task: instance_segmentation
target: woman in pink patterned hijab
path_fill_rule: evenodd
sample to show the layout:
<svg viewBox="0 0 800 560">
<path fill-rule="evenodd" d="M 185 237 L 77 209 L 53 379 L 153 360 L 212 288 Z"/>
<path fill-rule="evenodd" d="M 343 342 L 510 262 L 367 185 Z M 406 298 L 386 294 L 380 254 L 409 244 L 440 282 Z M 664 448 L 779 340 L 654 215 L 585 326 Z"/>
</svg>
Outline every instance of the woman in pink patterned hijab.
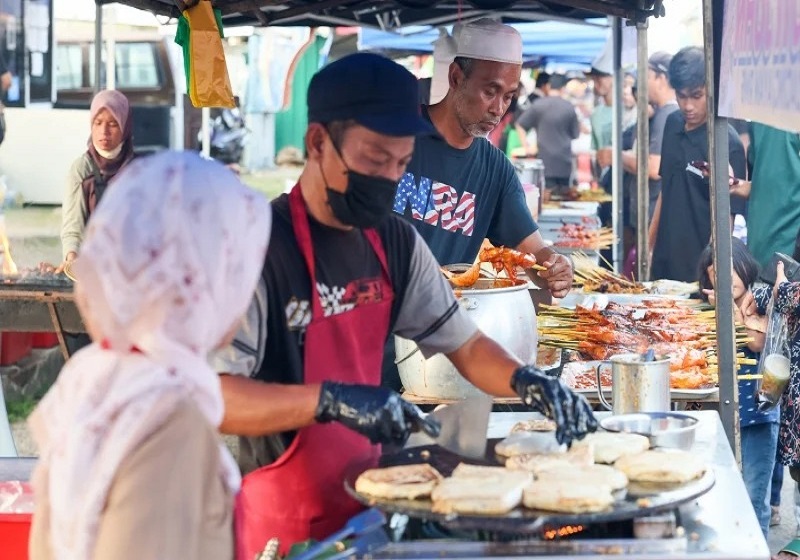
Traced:
<svg viewBox="0 0 800 560">
<path fill-rule="evenodd" d="M 134 161 L 120 175 L 89 224 L 79 260 L 74 263 L 76 302 L 94 342 L 69 360 L 54 385 L 31 416 L 30 424 L 41 452 L 34 478 L 36 509 L 30 544 L 31 559 L 172 558 L 233 558 L 232 503 L 240 481 L 237 466 L 215 432 L 224 414 L 218 377 L 207 362 L 207 355 L 232 337 L 252 297 L 267 248 L 271 214 L 266 200 L 246 187 L 224 166 L 189 152 L 168 152 Z"/>
</svg>

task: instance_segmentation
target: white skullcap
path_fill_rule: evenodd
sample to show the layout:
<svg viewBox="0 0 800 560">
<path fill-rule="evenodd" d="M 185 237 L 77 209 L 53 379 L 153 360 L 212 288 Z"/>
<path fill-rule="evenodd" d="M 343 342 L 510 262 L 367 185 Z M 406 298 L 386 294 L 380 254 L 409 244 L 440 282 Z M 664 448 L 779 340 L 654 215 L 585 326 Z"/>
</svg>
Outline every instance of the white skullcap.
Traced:
<svg viewBox="0 0 800 560">
<path fill-rule="evenodd" d="M 522 40 L 518 30 L 488 18 L 483 18 L 463 25 L 458 38 L 458 46 L 456 57 L 461 57 L 522 65 Z"/>
</svg>

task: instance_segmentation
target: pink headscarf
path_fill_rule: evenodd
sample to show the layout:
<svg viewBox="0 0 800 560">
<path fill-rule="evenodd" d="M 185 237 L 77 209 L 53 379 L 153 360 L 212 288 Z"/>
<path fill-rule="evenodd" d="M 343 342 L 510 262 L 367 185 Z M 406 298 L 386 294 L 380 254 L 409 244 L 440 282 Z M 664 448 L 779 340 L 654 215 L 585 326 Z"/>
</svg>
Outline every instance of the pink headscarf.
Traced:
<svg viewBox="0 0 800 560">
<path fill-rule="evenodd" d="M 93 122 L 99 112 L 103 109 L 108 110 L 116 121 L 122 131 L 124 132 L 129 119 L 130 104 L 126 96 L 117 90 L 102 90 L 95 95 L 90 106 L 90 122 Z"/>
<path fill-rule="evenodd" d="M 86 346 L 67 362 L 54 385 L 31 416 L 30 425 L 40 449 L 40 466 L 33 479 L 36 490 L 38 477 L 47 474 L 51 521 L 50 545 L 58 560 L 84 560 L 92 556 L 101 515 L 116 472 L 123 460 L 166 421 L 178 405 L 189 397 L 213 426 L 218 426 L 225 414 L 219 379 L 207 361 L 207 356 L 246 312 L 260 274 L 269 238 L 271 218 L 270 207 L 264 198 L 243 185 L 231 171 L 192 152 L 166 152 L 132 162 L 122 171 L 89 222 L 80 257 L 75 263 L 76 299 L 82 315 L 103 337 L 103 343 Z M 240 485 L 239 471 L 225 445 L 219 444 L 223 468 L 220 476 L 234 493 Z"/>
</svg>

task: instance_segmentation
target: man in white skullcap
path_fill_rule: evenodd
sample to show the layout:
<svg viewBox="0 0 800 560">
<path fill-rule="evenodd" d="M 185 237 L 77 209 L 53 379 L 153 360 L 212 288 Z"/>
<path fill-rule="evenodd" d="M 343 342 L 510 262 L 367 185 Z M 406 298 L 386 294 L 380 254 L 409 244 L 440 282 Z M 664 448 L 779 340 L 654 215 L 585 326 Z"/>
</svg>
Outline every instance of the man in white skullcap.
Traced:
<svg viewBox="0 0 800 560">
<path fill-rule="evenodd" d="M 533 279 L 557 297 L 563 297 L 571 287 L 572 271 L 570 261 L 546 246 L 528 209 L 520 182 L 510 161 L 486 140 L 486 136 L 500 121 L 518 90 L 522 60 L 522 39 L 513 27 L 485 18 L 462 25 L 460 31 L 455 59 L 449 68 L 449 89 L 442 102 L 423 108 L 423 114 L 436 128 L 438 135 L 418 138 L 412 159 L 397 188 L 394 211 L 406 217 L 417 229 L 426 241 L 441 265 L 473 262 L 485 237 L 497 245 L 512 247 L 535 255 L 538 262 L 549 269 L 538 273 Z"/>
<path fill-rule="evenodd" d="M 494 245 L 511 247 L 535 255 L 537 261 L 547 269 L 530 275 L 534 281 L 557 297 L 565 297 L 572 284 L 572 267 L 569 260 L 546 246 L 529 211 L 519 179 L 513 166 L 501 151 L 490 144 L 486 137 L 501 120 L 518 90 L 522 61 L 522 42 L 520 34 L 513 28 L 490 19 L 481 19 L 463 25 L 458 35 L 456 56 L 449 68 L 449 89 L 443 100 L 429 107 L 423 106 L 423 116 L 433 124 L 439 135 L 418 137 L 412 158 L 397 187 L 393 210 L 411 222 L 422 236 L 441 265 L 474 262 L 484 238 L 488 238 Z M 384 382 L 397 388 L 396 368 L 386 360 L 384 367 Z"/>
</svg>

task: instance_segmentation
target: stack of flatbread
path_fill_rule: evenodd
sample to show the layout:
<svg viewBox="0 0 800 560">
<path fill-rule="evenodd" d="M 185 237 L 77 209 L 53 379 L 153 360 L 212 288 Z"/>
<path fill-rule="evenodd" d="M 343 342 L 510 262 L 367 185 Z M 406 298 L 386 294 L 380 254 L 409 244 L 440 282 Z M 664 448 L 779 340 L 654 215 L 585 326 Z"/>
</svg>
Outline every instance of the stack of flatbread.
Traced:
<svg viewBox="0 0 800 560">
<path fill-rule="evenodd" d="M 484 514 L 488 515 L 508 513 L 521 503 L 524 488 L 533 481 L 533 476 L 529 473 L 521 471 L 511 471 L 502 467 L 488 467 L 460 464 L 453 472 L 451 477 L 444 480 L 432 491 L 433 512 L 448 513 Z"/>
</svg>

